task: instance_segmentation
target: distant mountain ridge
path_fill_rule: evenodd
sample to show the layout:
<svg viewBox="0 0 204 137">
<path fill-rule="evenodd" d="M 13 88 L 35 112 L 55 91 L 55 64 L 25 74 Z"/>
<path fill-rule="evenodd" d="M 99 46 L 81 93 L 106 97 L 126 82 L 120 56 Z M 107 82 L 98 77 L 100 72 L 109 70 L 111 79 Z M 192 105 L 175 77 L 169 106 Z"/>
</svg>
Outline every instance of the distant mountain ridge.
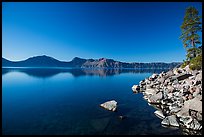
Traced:
<svg viewBox="0 0 204 137">
<path fill-rule="evenodd" d="M 2 57 L 2 67 L 68 67 L 87 68 L 136 68 L 134 69 L 142 68 L 146 68 L 151 69 L 149 68 L 156 69 L 170 69 L 176 66 L 181 64 L 181 62 L 163 63 L 165 62 L 146 63 L 139 63 L 135 62 L 131 63 L 116 61 L 112 59 L 101 58 L 99 59 L 85 59 L 77 57 L 73 58 L 72 60 L 68 62 L 64 61 L 60 61 L 51 57 L 44 55 L 43 56 L 39 56 L 31 57 L 25 60 L 21 61 L 10 61 Z"/>
</svg>

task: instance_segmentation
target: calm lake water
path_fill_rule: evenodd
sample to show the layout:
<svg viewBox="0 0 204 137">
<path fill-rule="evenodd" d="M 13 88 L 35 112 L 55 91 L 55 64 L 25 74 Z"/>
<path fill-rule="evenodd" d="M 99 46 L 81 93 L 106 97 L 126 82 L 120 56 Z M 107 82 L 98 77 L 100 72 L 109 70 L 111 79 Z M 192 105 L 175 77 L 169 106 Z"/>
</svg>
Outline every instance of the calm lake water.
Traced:
<svg viewBox="0 0 204 137">
<path fill-rule="evenodd" d="M 161 126 L 161 120 L 154 115 L 155 108 L 148 105 L 146 101 L 142 98 L 143 96 L 141 93 L 137 94 L 133 94 L 131 88 L 133 84 L 137 84 L 142 80 L 155 72 L 159 73 L 163 70 L 139 70 L 127 69 L 123 70 L 111 69 L 94 69 L 64 69 L 54 68 L 50 69 L 46 68 L 2 68 L 2 131 L 4 135 L 17 134 L 35 134 L 39 135 L 44 134 L 70 135 L 75 134 L 126 134 L 124 135 L 133 134 L 181 134 L 178 129 L 165 128 Z M 118 102 L 117 112 L 111 112 L 99 107 L 100 104 L 113 99 Z M 117 117 L 121 115 L 125 116 L 128 118 L 121 120 Z"/>
</svg>

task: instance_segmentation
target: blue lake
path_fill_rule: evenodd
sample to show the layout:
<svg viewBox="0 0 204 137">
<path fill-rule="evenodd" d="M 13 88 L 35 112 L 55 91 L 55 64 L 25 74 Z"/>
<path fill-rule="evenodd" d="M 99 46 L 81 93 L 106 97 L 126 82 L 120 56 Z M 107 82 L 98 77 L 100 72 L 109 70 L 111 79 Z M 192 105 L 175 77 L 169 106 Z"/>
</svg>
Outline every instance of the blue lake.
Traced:
<svg viewBox="0 0 204 137">
<path fill-rule="evenodd" d="M 20 135 L 27 134 L 41 135 L 48 134 L 66 135 L 81 134 L 85 135 L 96 134 L 120 134 L 127 135 L 131 134 L 135 135 L 148 134 L 181 134 L 178 129 L 165 128 L 161 126 L 161 120 L 154 115 L 154 111 L 156 110 L 145 101 L 142 94 L 133 94 L 131 88 L 133 84 L 137 84 L 142 80 L 155 72 L 159 73 L 163 70 L 141 70 L 127 69 L 123 70 L 111 69 L 82 69 L 40 68 L 2 68 L 2 131 L 4 135 L 11 135 L 16 134 Z M 116 112 L 107 111 L 98 105 L 110 100 L 115 100 L 119 103 Z M 122 120 L 117 117 L 121 115 L 128 117 Z"/>
</svg>

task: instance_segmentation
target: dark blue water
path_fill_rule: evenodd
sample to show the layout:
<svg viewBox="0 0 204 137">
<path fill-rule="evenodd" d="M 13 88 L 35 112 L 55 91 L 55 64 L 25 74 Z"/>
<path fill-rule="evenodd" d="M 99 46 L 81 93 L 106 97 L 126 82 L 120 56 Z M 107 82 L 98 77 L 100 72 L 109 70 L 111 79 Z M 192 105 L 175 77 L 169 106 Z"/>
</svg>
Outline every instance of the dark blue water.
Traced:
<svg viewBox="0 0 204 137">
<path fill-rule="evenodd" d="M 38 134 L 36 135 L 47 134 L 67 135 L 74 134 L 126 134 L 124 135 L 133 134 L 180 134 L 178 129 L 172 129 L 161 127 L 161 120 L 154 115 L 155 109 L 147 104 L 147 102 L 142 98 L 142 94 L 133 94 L 131 88 L 133 84 L 138 84 L 139 81 L 149 76 L 154 72 L 161 72 L 162 70 L 120 70 L 107 69 L 105 70 L 100 69 L 96 70 L 90 69 L 62 69 L 56 68 L 52 69 L 44 68 L 2 68 L 2 131 L 4 135 L 17 134 Z M 113 99 L 118 102 L 117 112 L 113 112 L 105 110 L 99 106 L 100 104 Z M 128 118 L 121 120 L 117 117 L 123 115 Z"/>
</svg>

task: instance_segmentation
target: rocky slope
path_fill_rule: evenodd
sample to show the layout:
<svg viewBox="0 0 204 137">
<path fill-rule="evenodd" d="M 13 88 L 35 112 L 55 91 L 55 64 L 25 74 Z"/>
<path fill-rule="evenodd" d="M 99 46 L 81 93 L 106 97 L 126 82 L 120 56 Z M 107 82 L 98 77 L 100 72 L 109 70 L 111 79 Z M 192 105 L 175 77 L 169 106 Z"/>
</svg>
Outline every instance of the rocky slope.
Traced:
<svg viewBox="0 0 204 137">
<path fill-rule="evenodd" d="M 159 74 L 154 74 L 148 78 L 144 80 L 140 81 L 139 85 L 134 85 L 132 88 L 133 92 L 142 92 L 144 96 L 148 103 L 152 105 L 158 109 L 155 113 L 155 115 L 162 119 L 161 124 L 165 126 L 169 126 L 178 127 L 182 128 L 188 134 L 194 134 L 201 133 L 198 131 L 202 131 L 202 74 L 202 70 L 195 70 L 193 71 L 189 69 L 189 65 L 184 68 L 175 68 L 167 72 L 163 72 Z"/>
</svg>

